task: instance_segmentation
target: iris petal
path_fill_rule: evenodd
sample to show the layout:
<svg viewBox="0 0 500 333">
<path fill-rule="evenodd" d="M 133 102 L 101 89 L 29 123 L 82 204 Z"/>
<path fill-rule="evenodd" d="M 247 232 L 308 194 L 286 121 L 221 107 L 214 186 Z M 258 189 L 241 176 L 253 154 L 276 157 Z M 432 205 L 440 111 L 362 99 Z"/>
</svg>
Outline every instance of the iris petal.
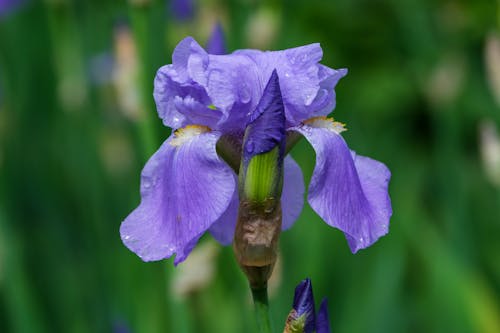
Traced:
<svg viewBox="0 0 500 333">
<path fill-rule="evenodd" d="M 142 172 L 141 179 L 141 204 L 123 222 L 120 229 L 121 237 L 126 246 L 145 261 L 152 261 L 167 258 L 176 253 L 176 264 L 184 260 L 196 243 L 199 237 L 225 212 L 235 191 L 235 179 L 233 171 L 216 154 L 215 146 L 220 134 L 216 132 L 208 132 L 203 128 L 197 133 L 191 127 L 190 132 L 191 138 L 177 138 L 173 134 L 148 161 Z"/>
<path fill-rule="evenodd" d="M 344 232 L 352 252 L 354 253 L 373 244 L 380 237 L 388 233 L 389 220 L 392 213 L 390 199 L 388 193 L 388 184 L 390 177 L 390 172 L 384 164 L 366 157 L 358 156 L 351 152 L 342 137 L 332 129 L 303 125 L 295 129 L 306 137 L 316 151 L 316 164 L 309 188 L 308 200 L 311 206 L 326 223 L 339 229 Z"/>
<path fill-rule="evenodd" d="M 292 125 L 296 125 L 301 121 L 315 116 L 326 115 L 335 107 L 335 96 L 334 87 L 340 79 L 348 73 L 346 69 L 335 70 L 317 63 L 322 59 L 323 53 L 319 43 L 307 45 L 280 51 L 263 52 L 256 50 L 238 50 L 233 54 L 244 55 L 252 59 L 259 67 L 261 80 L 267 80 L 274 68 L 278 72 L 285 109 L 287 122 Z"/>
<path fill-rule="evenodd" d="M 311 117 L 329 114 L 335 105 L 335 95 L 334 88 L 340 78 L 348 74 L 346 69 L 335 70 L 319 64 L 323 54 L 320 44 L 312 44 L 280 51 L 239 50 L 227 55 L 216 55 L 207 53 L 192 37 L 186 37 L 177 46 L 173 55 L 173 64 L 162 67 L 159 71 L 155 80 L 155 98 L 160 116 L 166 125 L 176 127 L 192 123 L 200 123 L 224 131 L 243 131 L 246 123 L 245 118 L 252 113 L 260 100 L 273 70 L 276 69 L 279 79 L 288 126 L 296 126 L 302 121 Z M 210 124 L 204 119 L 198 120 L 199 113 L 191 114 L 192 108 L 177 109 L 171 105 L 171 99 L 177 95 L 184 99 L 189 96 L 204 107 L 215 106 L 202 112 L 209 115 Z"/>
<path fill-rule="evenodd" d="M 291 156 L 287 156 L 284 161 L 284 180 L 281 200 L 282 210 L 282 230 L 287 230 L 293 225 L 300 215 L 303 208 L 305 187 L 302 171 L 299 166 Z"/>
<path fill-rule="evenodd" d="M 233 242 L 238 213 L 239 201 L 238 191 L 235 190 L 232 197 L 231 201 L 227 209 L 215 223 L 211 226 L 209 230 L 211 234 L 217 241 L 223 245 L 229 245 Z"/>
</svg>

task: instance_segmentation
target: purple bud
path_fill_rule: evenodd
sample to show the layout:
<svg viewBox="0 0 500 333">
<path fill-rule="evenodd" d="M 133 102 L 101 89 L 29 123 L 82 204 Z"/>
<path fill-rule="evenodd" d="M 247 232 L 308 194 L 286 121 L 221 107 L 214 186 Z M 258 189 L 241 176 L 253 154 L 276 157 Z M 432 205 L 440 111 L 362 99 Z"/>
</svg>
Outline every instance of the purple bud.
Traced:
<svg viewBox="0 0 500 333">
<path fill-rule="evenodd" d="M 315 311 L 314 300 L 311 281 L 308 277 L 298 284 L 295 290 L 295 294 L 293 304 L 293 309 L 295 310 L 297 318 L 305 315 L 305 323 L 303 333 L 310 333 L 314 331 L 315 327 Z"/>
<path fill-rule="evenodd" d="M 208 40 L 206 49 L 209 54 L 218 55 L 222 55 L 227 53 L 227 49 L 226 47 L 224 33 L 222 27 L 220 23 L 216 23 Z"/>
<path fill-rule="evenodd" d="M 274 70 L 265 88 L 262 96 L 257 107 L 250 116 L 249 123 L 245 134 L 243 154 L 243 159 L 248 160 L 256 155 L 266 153 L 279 145 L 281 151 L 283 151 L 285 142 L 285 118 L 284 107 L 279 83 L 279 79 L 276 70 Z"/>
<path fill-rule="evenodd" d="M 283 160 L 285 141 L 285 117 L 283 104 L 277 72 L 273 71 L 257 107 L 250 115 L 243 141 L 243 158 L 240 167 L 239 183 L 240 203 L 233 247 L 238 262 L 247 276 L 252 288 L 262 288 L 266 286 L 277 258 L 278 241 L 282 224 L 282 215 L 280 198 L 283 184 Z"/>
<path fill-rule="evenodd" d="M 316 333 L 331 333 L 329 320 L 328 309 L 328 303 L 326 298 L 323 298 L 317 315 L 316 322 Z"/>
</svg>

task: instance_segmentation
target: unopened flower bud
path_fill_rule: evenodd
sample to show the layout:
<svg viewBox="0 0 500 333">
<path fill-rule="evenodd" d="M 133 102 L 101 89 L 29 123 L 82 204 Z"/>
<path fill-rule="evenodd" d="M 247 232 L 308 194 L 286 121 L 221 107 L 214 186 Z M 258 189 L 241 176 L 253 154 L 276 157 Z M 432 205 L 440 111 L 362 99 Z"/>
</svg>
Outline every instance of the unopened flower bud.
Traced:
<svg viewBox="0 0 500 333">
<path fill-rule="evenodd" d="M 296 286 L 292 310 L 288 315 L 283 333 L 331 333 L 329 321 L 327 299 L 323 297 L 318 314 L 315 313 L 315 306 L 311 280 L 307 277 Z"/>
<path fill-rule="evenodd" d="M 283 161 L 285 145 L 285 121 L 284 108 L 277 74 L 274 70 L 256 109 L 252 115 L 244 135 L 242 158 L 239 175 L 239 184 L 240 204 L 234 242 L 234 249 L 237 260 L 250 281 L 252 288 L 260 288 L 265 287 L 270 276 L 277 257 L 278 239 L 281 231 L 282 215 L 280 200 L 283 183 Z"/>
<path fill-rule="evenodd" d="M 311 281 L 308 277 L 297 285 L 294 296 L 293 307 L 287 318 L 284 333 L 312 333 L 315 327 L 315 311 L 314 300 Z"/>
</svg>

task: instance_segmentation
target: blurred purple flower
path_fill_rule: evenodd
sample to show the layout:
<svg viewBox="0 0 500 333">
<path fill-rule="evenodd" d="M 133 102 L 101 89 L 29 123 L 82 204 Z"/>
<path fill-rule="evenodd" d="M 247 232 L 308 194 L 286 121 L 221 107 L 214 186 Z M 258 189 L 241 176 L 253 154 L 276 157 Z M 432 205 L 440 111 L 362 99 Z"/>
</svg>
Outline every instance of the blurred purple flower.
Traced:
<svg viewBox="0 0 500 333">
<path fill-rule="evenodd" d="M 325 298 L 321 301 L 320 309 L 316 316 L 314 299 L 311 281 L 308 277 L 299 283 L 296 287 L 292 309 L 287 318 L 285 326 L 284 333 L 310 333 L 314 332 L 319 333 L 331 333 L 330 328 L 327 304 L 327 299 Z"/>
<path fill-rule="evenodd" d="M 0 19 L 5 16 L 12 12 L 12 11 L 20 6 L 24 0 L 0 0 Z"/>
<path fill-rule="evenodd" d="M 90 82 L 95 85 L 98 86 L 109 84 L 113 81 L 113 74 L 116 65 L 113 56 L 110 52 L 104 52 L 95 55 L 90 58 L 89 63 L 89 74 Z"/>
<path fill-rule="evenodd" d="M 222 27 L 220 23 L 216 23 L 211 34 L 207 43 L 206 49 L 209 54 L 216 55 L 222 55 L 227 53 L 227 49 L 226 47 L 224 33 Z"/>
<path fill-rule="evenodd" d="M 154 95 L 159 115 L 164 124 L 176 130 L 149 160 L 143 170 L 141 180 L 141 203 L 122 223 L 120 231 L 125 245 L 145 261 L 160 260 L 176 254 L 175 264 L 183 261 L 205 231 L 209 231 L 221 244 L 230 244 L 233 239 L 239 203 L 236 172 L 217 155 L 216 145 L 221 138 L 241 152 L 243 134 L 250 119 L 255 119 L 255 113 L 272 72 L 276 69 L 285 113 L 287 135 L 302 134 L 316 150 L 316 164 L 309 188 L 308 200 L 312 208 L 330 225 L 344 231 L 352 252 L 369 246 L 388 231 L 389 219 L 392 213 L 388 192 L 389 170 L 381 163 L 350 151 L 340 133 L 344 130 L 343 125 L 325 117 L 335 106 L 335 85 L 348 71 L 344 69 L 335 70 L 320 64 L 322 50 L 318 43 L 281 51 L 265 52 L 254 50 L 240 50 L 228 55 L 210 55 L 192 37 L 180 41 L 173 54 L 173 63 L 160 68 L 155 79 Z M 294 160 L 288 155 L 284 162 L 284 177 L 281 201 L 283 214 L 282 229 L 290 228 L 302 210 L 304 187 L 302 172 Z"/>
<path fill-rule="evenodd" d="M 172 0 L 170 4 L 170 7 L 174 18 L 180 21 L 184 21 L 192 19 L 194 16 L 195 6 L 194 1 L 196 0 Z"/>
<path fill-rule="evenodd" d="M 131 331 L 128 325 L 122 320 L 115 320 L 113 324 L 113 333 L 131 333 Z"/>
</svg>

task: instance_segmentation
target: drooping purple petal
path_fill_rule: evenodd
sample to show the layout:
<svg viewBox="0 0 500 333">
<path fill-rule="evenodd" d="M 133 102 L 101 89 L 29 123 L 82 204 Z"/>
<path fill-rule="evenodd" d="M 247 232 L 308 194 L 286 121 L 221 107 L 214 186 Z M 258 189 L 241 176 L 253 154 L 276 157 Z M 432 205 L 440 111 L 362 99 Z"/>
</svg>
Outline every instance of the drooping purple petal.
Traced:
<svg viewBox="0 0 500 333">
<path fill-rule="evenodd" d="M 323 298 L 323 299 L 320 305 L 320 308 L 317 314 L 316 321 L 316 333 L 331 333 L 329 320 L 328 309 L 328 303 L 326 298 Z"/>
<path fill-rule="evenodd" d="M 365 157 L 357 156 L 351 153 L 342 137 L 331 128 L 314 127 L 303 125 L 295 129 L 306 137 L 316 151 L 316 164 L 309 188 L 308 199 L 311 206 L 326 223 L 339 229 L 344 232 L 352 252 L 354 253 L 373 244 L 380 237 L 388 233 L 389 220 L 392 213 L 390 199 L 388 193 L 388 184 L 390 177 L 390 171 L 381 163 Z"/>
<path fill-rule="evenodd" d="M 282 211 L 282 230 L 286 230 L 292 226 L 299 217 L 303 207 L 304 201 L 304 194 L 305 190 L 303 174 L 299 166 L 291 156 L 286 156 L 284 162 L 284 179 L 281 199 Z"/>
<path fill-rule="evenodd" d="M 126 246 L 145 261 L 152 261 L 167 258 L 176 253 L 176 264 L 184 260 L 201 235 L 226 211 L 235 190 L 234 172 L 216 154 L 215 146 L 220 134 L 216 132 L 201 131 L 193 135 L 172 135 L 148 161 L 142 172 L 141 179 L 141 204 L 123 222 L 120 229 L 121 237 Z"/>
<path fill-rule="evenodd" d="M 299 283 L 296 288 L 294 298 L 293 304 L 293 308 L 296 312 L 297 317 L 305 315 L 305 324 L 303 332 L 306 333 L 312 333 L 315 328 L 315 310 L 314 299 L 311 281 L 308 277 Z"/>
<path fill-rule="evenodd" d="M 246 129 L 243 150 L 243 160 L 248 161 L 255 155 L 266 153 L 276 147 L 280 147 L 280 156 L 282 156 L 285 142 L 285 119 L 283 101 L 281 96 L 279 80 L 276 71 L 273 71 L 264 91 L 263 95 L 256 108 L 249 117 L 249 123 Z"/>
<path fill-rule="evenodd" d="M 239 191 L 235 190 L 233 196 L 229 205 L 227 209 L 215 223 L 210 227 L 209 231 L 214 238 L 223 245 L 229 245 L 233 242 L 234 236 L 237 220 L 238 215 L 239 199 L 238 192 Z"/>
<path fill-rule="evenodd" d="M 207 43 L 206 49 L 209 54 L 216 55 L 222 55 L 227 53 L 227 49 L 226 47 L 224 33 L 221 25 L 218 21 L 215 25 Z"/>
</svg>

